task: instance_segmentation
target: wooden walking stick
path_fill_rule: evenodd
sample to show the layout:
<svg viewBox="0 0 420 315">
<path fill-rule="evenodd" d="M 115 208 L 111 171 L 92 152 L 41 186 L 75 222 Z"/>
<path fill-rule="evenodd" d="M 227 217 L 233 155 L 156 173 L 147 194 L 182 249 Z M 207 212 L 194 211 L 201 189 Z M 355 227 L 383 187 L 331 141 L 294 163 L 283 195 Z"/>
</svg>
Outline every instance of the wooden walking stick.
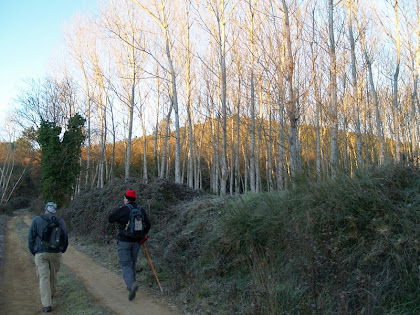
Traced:
<svg viewBox="0 0 420 315">
<path fill-rule="evenodd" d="M 144 242 L 147 238 L 147 236 L 144 238 L 146 238 L 145 240 L 141 240 L 144 241 L 140 244 L 144 245 L 143 246 L 147 257 L 150 264 L 152 270 L 154 274 L 158 284 L 161 291 L 162 292 L 163 292 L 162 288 L 156 273 L 153 265 L 147 250 L 146 246 Z"/>
</svg>

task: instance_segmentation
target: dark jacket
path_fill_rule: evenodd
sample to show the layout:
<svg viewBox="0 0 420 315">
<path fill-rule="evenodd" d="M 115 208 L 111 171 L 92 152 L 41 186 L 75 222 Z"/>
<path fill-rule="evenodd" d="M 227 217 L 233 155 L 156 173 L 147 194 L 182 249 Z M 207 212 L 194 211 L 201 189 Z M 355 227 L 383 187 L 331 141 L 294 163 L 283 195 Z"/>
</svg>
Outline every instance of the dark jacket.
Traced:
<svg viewBox="0 0 420 315">
<path fill-rule="evenodd" d="M 28 236 L 28 247 L 30 252 L 34 255 L 38 253 L 50 252 L 54 253 L 65 252 L 68 246 L 68 236 L 65 223 L 63 219 L 54 214 L 46 213 L 45 214 L 39 215 L 33 218 L 29 231 Z M 44 230 L 48 225 L 48 221 L 42 218 L 44 216 L 49 218 L 56 217 L 58 221 L 59 219 L 59 223 L 61 227 L 65 232 L 65 244 L 62 250 L 56 249 L 58 250 L 48 250 L 42 245 L 41 240 L 42 235 Z"/>
<path fill-rule="evenodd" d="M 115 210 L 109 215 L 108 219 L 109 223 L 115 223 L 115 222 L 119 223 L 119 231 L 117 239 L 121 241 L 131 242 L 135 242 L 139 241 L 127 237 L 124 233 L 125 228 L 130 216 L 130 211 L 129 206 L 125 205 Z M 146 213 L 143 208 L 141 208 L 144 218 L 144 226 L 145 224 L 144 233 L 146 235 L 150 229 L 151 225 L 150 221 L 148 218 Z M 128 202 L 134 207 L 140 207 L 134 202 Z"/>
</svg>

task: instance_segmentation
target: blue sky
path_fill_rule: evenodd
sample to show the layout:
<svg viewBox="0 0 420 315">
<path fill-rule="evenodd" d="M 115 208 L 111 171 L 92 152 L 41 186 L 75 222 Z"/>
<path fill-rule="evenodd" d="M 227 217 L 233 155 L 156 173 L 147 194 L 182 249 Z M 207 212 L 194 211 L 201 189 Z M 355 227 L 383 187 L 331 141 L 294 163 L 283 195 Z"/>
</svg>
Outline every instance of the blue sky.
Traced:
<svg viewBox="0 0 420 315">
<path fill-rule="evenodd" d="M 0 85 L 0 122 L 13 107 L 12 100 L 16 97 L 23 80 L 43 78 L 49 69 L 49 61 L 59 49 L 62 43 L 64 27 L 76 13 L 94 12 L 97 7 L 97 0 L 0 0 Z"/>
</svg>

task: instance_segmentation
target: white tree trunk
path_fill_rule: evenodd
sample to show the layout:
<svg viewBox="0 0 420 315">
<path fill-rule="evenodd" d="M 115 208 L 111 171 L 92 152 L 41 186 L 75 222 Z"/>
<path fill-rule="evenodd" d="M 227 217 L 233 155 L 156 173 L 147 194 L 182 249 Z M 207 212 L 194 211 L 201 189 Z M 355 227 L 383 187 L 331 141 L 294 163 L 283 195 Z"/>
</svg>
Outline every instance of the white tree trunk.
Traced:
<svg viewBox="0 0 420 315">
<path fill-rule="evenodd" d="M 331 131 L 331 173 L 332 177 L 336 176 L 338 172 L 339 161 L 338 160 L 338 133 L 337 94 L 337 79 L 336 56 L 335 49 L 334 24 L 334 7 L 333 0 L 328 0 L 329 19 L 329 39 L 330 45 L 329 49 L 330 59 L 330 99 L 331 121 L 330 129 Z"/>
</svg>

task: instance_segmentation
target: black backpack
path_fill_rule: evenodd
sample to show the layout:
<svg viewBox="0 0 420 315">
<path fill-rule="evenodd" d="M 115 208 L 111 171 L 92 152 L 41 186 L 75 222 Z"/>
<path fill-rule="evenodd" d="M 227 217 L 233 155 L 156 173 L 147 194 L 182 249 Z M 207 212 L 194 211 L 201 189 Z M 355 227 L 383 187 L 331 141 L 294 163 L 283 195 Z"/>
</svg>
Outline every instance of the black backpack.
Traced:
<svg viewBox="0 0 420 315">
<path fill-rule="evenodd" d="M 50 217 L 45 215 L 40 216 L 49 223 L 48 224 L 43 231 L 41 238 L 41 242 L 44 247 L 48 250 L 56 250 L 60 251 L 64 249 L 65 243 L 65 232 L 62 228 L 60 222 L 61 218 L 58 218 L 54 216 Z"/>
<path fill-rule="evenodd" d="M 135 207 L 131 204 L 127 204 L 127 206 L 130 210 L 129 220 L 126 225 L 124 232 L 124 235 L 134 240 L 138 240 L 139 241 L 145 236 L 144 232 L 145 226 L 144 221 L 145 219 L 142 210 L 140 206 Z"/>
</svg>

